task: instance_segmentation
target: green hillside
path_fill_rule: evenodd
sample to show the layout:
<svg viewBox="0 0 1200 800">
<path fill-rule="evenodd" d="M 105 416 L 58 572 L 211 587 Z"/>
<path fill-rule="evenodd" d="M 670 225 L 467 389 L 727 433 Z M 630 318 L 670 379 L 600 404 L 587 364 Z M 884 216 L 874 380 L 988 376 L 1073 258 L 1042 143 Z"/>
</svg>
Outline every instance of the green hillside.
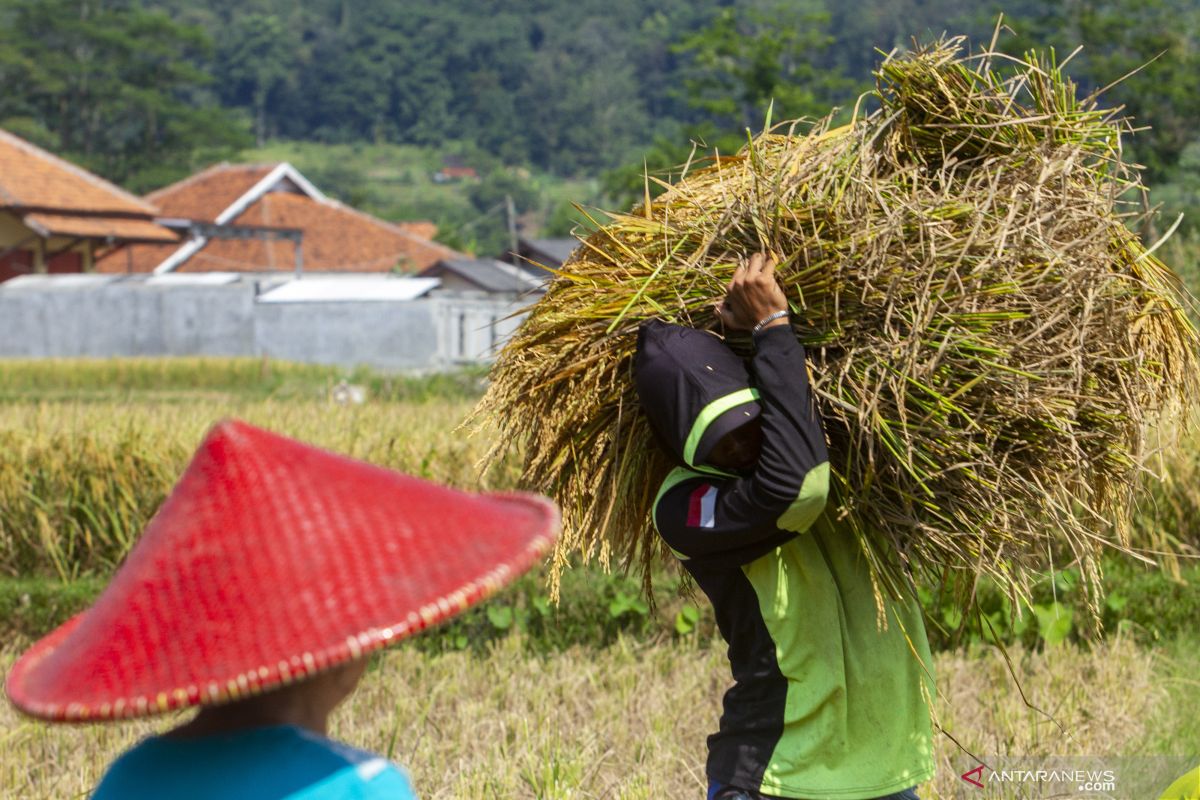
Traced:
<svg viewBox="0 0 1200 800">
<path fill-rule="evenodd" d="M 413 145 L 360 143 L 336 144 L 294 141 L 274 141 L 264 147 L 245 150 L 236 156 L 239 161 L 290 161 L 322 191 L 343 202 L 392 221 L 431 219 L 439 228 L 437 239 L 455 248 L 485 256 L 498 255 L 509 248 L 505 196 L 512 196 L 521 232 L 533 236 L 560 236 L 569 234 L 576 215 L 570 203 L 590 204 L 599 200 L 600 182 L 594 178 L 567 178 L 537 169 L 507 166 L 494 157 L 462 143 L 449 143 L 440 149 Z M 442 181 L 434 177 L 448 164 L 461 164 L 475 170 L 479 177 Z"/>
</svg>

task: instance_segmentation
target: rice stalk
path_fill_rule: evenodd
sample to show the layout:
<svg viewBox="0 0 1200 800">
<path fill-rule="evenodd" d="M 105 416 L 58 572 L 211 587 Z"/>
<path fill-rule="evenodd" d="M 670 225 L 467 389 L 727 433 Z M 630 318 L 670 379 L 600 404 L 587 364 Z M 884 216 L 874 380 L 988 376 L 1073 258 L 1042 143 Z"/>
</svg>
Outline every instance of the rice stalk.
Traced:
<svg viewBox="0 0 1200 800">
<path fill-rule="evenodd" d="M 782 126 L 756 136 L 737 154 L 714 156 L 651 202 L 620 215 L 587 237 L 499 356 L 475 418 L 496 423 L 500 432 L 486 465 L 518 445 L 524 448 L 523 485 L 552 495 L 564 509 L 564 529 L 552 566 L 560 572 L 575 554 L 604 564 L 647 567 L 668 555 L 651 528 L 650 507 L 658 484 L 672 464 L 654 445 L 633 386 L 631 365 L 638 325 L 651 317 L 704 328 L 715 324 L 712 308 L 739 262 L 759 249 L 776 254 L 797 337 L 807 348 L 810 373 L 829 441 L 835 483 L 828 512 L 842 520 L 871 564 L 877 599 L 910 590 L 909 578 L 956 587 L 968 607 L 975 578 L 986 574 L 1018 601 L 1028 597 L 1031 576 L 1049 560 L 1077 560 L 1098 604 L 1101 550 L 1159 549 L 1170 542 L 1131 540 L 1129 523 L 1137 486 L 1151 455 L 1147 435 L 1154 424 L 1180 415 L 1197 397 L 1197 332 L 1187 314 L 1190 300 L 1174 275 L 1126 225 L 1134 211 L 1121 199 L 1140 187 L 1138 172 L 1121 160 L 1121 137 L 1129 123 L 1091 97 L 1081 98 L 1052 58 L 965 53 L 959 38 L 886 59 L 876 72 L 879 109 L 843 128 Z M 730 345 L 748 354 L 748 341 L 730 336 Z"/>
<path fill-rule="evenodd" d="M 471 406 L 461 401 L 408 403 L 369 402 L 360 406 L 340 406 L 327 401 L 269 401 L 239 398 L 160 401 L 158 392 L 134 393 L 122 400 L 92 400 L 82 403 L 32 402 L 0 403 L 0 576 L 53 576 L 66 581 L 82 575 L 108 575 L 121 561 L 182 473 L 204 433 L 221 418 L 233 416 L 327 449 L 432 480 L 470 489 L 507 489 L 515 483 L 515 465 L 494 471 L 487 485 L 481 485 L 471 465 L 483 454 L 482 443 L 464 441 L 452 433 Z M 53 384 L 58 375 L 47 369 L 46 376 Z"/>
</svg>

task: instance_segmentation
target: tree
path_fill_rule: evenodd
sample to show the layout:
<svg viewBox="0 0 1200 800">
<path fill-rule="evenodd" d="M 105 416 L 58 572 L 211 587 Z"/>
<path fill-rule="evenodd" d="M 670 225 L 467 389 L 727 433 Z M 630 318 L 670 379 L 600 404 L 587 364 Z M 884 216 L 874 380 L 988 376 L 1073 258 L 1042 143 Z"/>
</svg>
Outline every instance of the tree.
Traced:
<svg viewBox="0 0 1200 800">
<path fill-rule="evenodd" d="M 715 149 L 726 153 L 745 144 L 745 130 L 760 130 L 772 105 L 775 121 L 805 117 L 815 119 L 828 115 L 835 105 L 849 103 L 864 86 L 823 63 L 832 39 L 828 32 L 828 15 L 819 3 L 788 3 L 777 0 L 753 0 L 716 10 L 701 28 L 684 36 L 669 49 L 683 60 L 674 70 L 683 91 L 676 91 L 691 113 L 658 125 L 657 135 L 644 139 L 642 160 L 605 173 L 602 183 L 606 200 L 619 209 L 640 202 L 647 189 L 646 173 L 661 180 L 673 180 L 690 156 L 701 160 Z M 661 185 L 649 181 L 650 196 L 659 194 Z"/>
<path fill-rule="evenodd" d="M 506 252 L 511 249 L 507 223 L 508 203 L 512 203 L 514 214 L 520 215 L 534 207 L 538 198 L 526 179 L 512 170 L 500 169 L 489 172 L 468 190 L 468 196 L 473 207 L 479 216 L 472 222 L 475 238 L 473 249 L 478 253 L 489 254 Z"/>
<path fill-rule="evenodd" d="M 1133 158 L 1146 166 L 1146 180 L 1152 184 L 1170 180 L 1184 148 L 1195 139 L 1200 116 L 1200 95 L 1194 89 L 1200 81 L 1200 10 L 1192 0 L 1046 0 L 1005 20 L 1018 36 L 1002 44 L 1015 49 L 1054 47 L 1060 58 L 1083 46 L 1067 68 L 1085 94 L 1110 86 L 1100 100 L 1109 107 L 1121 106 L 1140 130 L 1128 140 Z"/>
<path fill-rule="evenodd" d="M 1146 166 L 1146 180 L 1152 183 L 1169 180 L 1185 147 L 1195 139 L 1200 118 L 1200 97 L 1195 90 L 1200 81 L 1200 13 L 1194 5 L 1158 0 L 1110 0 L 1096 3 L 1079 3 L 1075 15 L 1090 77 L 1101 86 L 1120 81 L 1110 92 L 1110 103 L 1124 105 L 1137 125 L 1148 125 L 1150 130 L 1137 133 L 1132 141 L 1136 157 Z"/>
<path fill-rule="evenodd" d="M 1164 213 L 1161 222 L 1162 226 L 1170 226 L 1174 221 L 1175 215 L 1183 213 L 1184 217 L 1180 231 L 1200 232 L 1200 135 L 1193 142 L 1183 149 L 1170 182 L 1156 186 L 1151 194 L 1153 201 L 1162 204 Z M 1192 286 L 1193 291 L 1200 289 L 1200 286 Z M 1194 264 L 1194 268 L 1200 268 L 1200 264 Z"/>
<path fill-rule="evenodd" d="M 638 140 L 647 136 L 650 123 L 640 96 L 638 82 L 632 66 L 619 55 L 620 32 L 603 20 L 589 20 L 581 30 L 573 31 L 571 37 L 548 37 L 533 57 L 517 100 L 534 164 L 563 173 L 571 173 L 609 168 L 618 165 L 635 153 Z"/>
<path fill-rule="evenodd" d="M 288 78 L 294 47 L 288 39 L 286 29 L 282 21 L 274 15 L 251 13 L 236 18 L 218 49 L 216 63 L 222 98 L 228 105 L 249 105 L 253 111 L 256 141 L 259 148 L 264 145 L 267 135 L 267 106 L 271 93 Z"/>
<path fill-rule="evenodd" d="M 826 116 L 833 105 L 851 100 L 854 84 L 835 71 L 822 66 L 821 59 L 833 40 L 828 31 L 829 16 L 818 2 L 795 3 L 766 0 L 720 10 L 707 27 L 683 40 L 675 49 L 691 58 L 684 82 L 689 104 L 709 115 L 718 125 L 757 129 L 765 119 L 768 105 L 774 103 L 776 120 Z"/>
<path fill-rule="evenodd" d="M 6 116 L 14 111 L 54 134 L 56 150 L 137 191 L 165 178 L 187 175 L 197 152 L 227 151 L 244 143 L 244 128 L 233 116 L 217 107 L 207 88 L 209 78 L 201 67 L 211 55 L 212 42 L 201 28 L 177 24 L 163 12 L 145 10 L 132 1 L 102 4 L 93 0 L 5 0 L 0 16 L 9 23 L 0 29 L 0 78 L 7 89 Z"/>
</svg>

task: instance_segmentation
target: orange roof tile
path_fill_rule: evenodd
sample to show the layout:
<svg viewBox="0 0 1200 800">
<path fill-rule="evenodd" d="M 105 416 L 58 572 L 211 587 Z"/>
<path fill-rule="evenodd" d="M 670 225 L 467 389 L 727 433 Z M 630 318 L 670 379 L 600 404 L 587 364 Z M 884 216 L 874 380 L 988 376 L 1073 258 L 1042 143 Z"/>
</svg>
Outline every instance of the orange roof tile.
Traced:
<svg viewBox="0 0 1200 800">
<path fill-rule="evenodd" d="M 158 206 L 162 216 L 209 222 L 215 222 L 218 216 L 278 167 L 278 164 L 237 165 L 222 163 L 213 166 L 188 178 L 147 195 L 146 199 Z"/>
<path fill-rule="evenodd" d="M 5 131 L 0 130 L 0 208 L 32 208 L 65 212 L 106 212 L 148 217 L 156 211 L 151 205 L 108 182 Z"/>
<path fill-rule="evenodd" d="M 405 271 L 417 272 L 443 259 L 463 257 L 460 253 L 394 225 L 333 201 L 317 200 L 304 195 L 281 192 L 265 194 L 238 216 L 232 224 L 302 229 L 304 233 L 302 248 L 305 271 L 326 272 L 385 272 L 397 267 Z M 239 240 L 217 240 L 213 239 L 176 269 L 180 272 L 293 270 L 294 266 L 294 246 L 288 241 Z M 100 260 L 97 265 L 99 272 L 150 272 L 175 252 L 177 248 L 141 245 L 124 249 Z"/>
<path fill-rule="evenodd" d="M 396 223 L 397 226 L 403 230 L 426 240 L 432 240 L 437 233 L 438 229 L 437 225 L 431 221 L 422 220 L 420 221 L 409 221 Z"/>
<path fill-rule="evenodd" d="M 122 247 L 97 259 L 95 263 L 96 272 L 115 274 L 132 273 L 149 273 L 179 249 L 179 244 L 164 245 L 153 245 L 139 244 Z"/>
<path fill-rule="evenodd" d="M 25 215 L 24 222 L 28 227 L 42 235 L 95 239 L 113 239 L 125 241 L 141 241 L 179 243 L 179 236 L 171 230 L 144 219 L 100 216 L 83 216 L 37 213 Z"/>
</svg>

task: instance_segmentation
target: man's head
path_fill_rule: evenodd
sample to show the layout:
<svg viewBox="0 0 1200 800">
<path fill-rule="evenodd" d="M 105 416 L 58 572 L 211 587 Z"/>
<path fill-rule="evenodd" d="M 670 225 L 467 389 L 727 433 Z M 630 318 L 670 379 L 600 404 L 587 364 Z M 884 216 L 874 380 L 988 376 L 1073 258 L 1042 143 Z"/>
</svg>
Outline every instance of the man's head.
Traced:
<svg viewBox="0 0 1200 800">
<path fill-rule="evenodd" d="M 641 326 L 634 366 L 635 379 L 643 409 L 662 444 L 689 467 L 707 465 L 729 470 L 747 470 L 757 461 L 762 433 L 758 418 L 761 410 L 744 363 L 716 334 L 653 320 Z"/>
<path fill-rule="evenodd" d="M 740 472 L 752 469 L 759 459 L 763 440 L 761 417 L 755 417 L 727 433 L 712 447 L 705 460 L 710 465 L 728 471 Z"/>
<path fill-rule="evenodd" d="M 257 695 L 250 696 L 226 704 L 202 707 L 192 722 L 174 731 L 173 735 L 182 737 L 284 724 L 306 728 L 322 735 L 327 734 L 329 717 L 335 709 L 353 693 L 368 667 L 367 658 L 360 658 Z"/>
</svg>

